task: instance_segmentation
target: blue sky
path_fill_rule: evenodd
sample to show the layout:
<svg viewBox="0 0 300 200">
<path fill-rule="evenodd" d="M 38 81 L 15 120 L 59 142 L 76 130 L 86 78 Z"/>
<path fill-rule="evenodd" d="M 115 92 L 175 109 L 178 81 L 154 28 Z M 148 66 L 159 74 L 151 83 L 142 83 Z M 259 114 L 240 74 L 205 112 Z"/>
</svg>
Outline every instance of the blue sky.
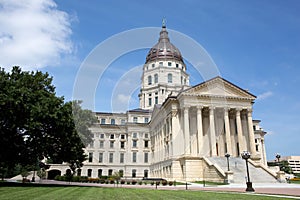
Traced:
<svg viewBox="0 0 300 200">
<path fill-rule="evenodd" d="M 71 101 L 74 82 L 81 65 L 95 47 L 110 37 L 125 31 L 145 27 L 160 27 L 162 18 L 167 18 L 167 28 L 180 32 L 192 38 L 204 47 L 219 69 L 221 76 L 233 83 L 249 91 L 258 97 L 254 105 L 253 117 L 262 120 L 262 126 L 267 131 L 266 142 L 268 159 L 274 159 L 276 152 L 285 155 L 300 155 L 300 100 L 300 93 L 298 88 L 300 84 L 300 13 L 300 2 L 296 0 L 258 0 L 250 1 L 230 0 L 200 1 L 196 0 L 170 1 L 140 1 L 136 0 L 122 1 L 95 1 L 31 0 L 27 2 L 0 0 L 0 65 L 8 70 L 12 65 L 19 65 L 28 70 L 41 70 L 53 76 L 57 94 Z M 147 49 L 140 49 L 126 54 L 113 61 L 103 74 L 97 88 L 95 99 L 95 111 L 111 111 L 112 91 L 118 81 L 130 70 L 137 69 L 144 64 Z M 191 75 L 191 86 L 203 81 L 200 75 L 196 73 L 191 65 L 187 70 Z M 130 108 L 138 107 L 137 88 L 130 100 Z M 134 80 L 139 82 L 139 70 L 134 73 Z M 159 32 L 153 39 L 153 46 L 157 41 Z"/>
</svg>

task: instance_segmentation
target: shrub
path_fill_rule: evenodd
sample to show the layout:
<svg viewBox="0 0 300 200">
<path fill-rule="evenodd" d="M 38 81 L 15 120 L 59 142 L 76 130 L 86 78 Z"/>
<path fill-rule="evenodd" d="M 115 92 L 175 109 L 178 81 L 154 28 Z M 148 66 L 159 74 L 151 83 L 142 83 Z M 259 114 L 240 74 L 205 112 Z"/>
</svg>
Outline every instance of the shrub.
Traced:
<svg viewBox="0 0 300 200">
<path fill-rule="evenodd" d="M 150 184 L 153 185 L 154 185 L 154 181 L 151 181 Z"/>
<path fill-rule="evenodd" d="M 170 187 L 171 186 L 173 185 L 173 181 L 169 181 L 168 183 Z"/>
<path fill-rule="evenodd" d="M 74 182 L 80 182 L 81 177 L 79 176 L 73 176 L 71 181 Z"/>
<path fill-rule="evenodd" d="M 160 185 L 160 181 L 156 181 L 156 185 Z"/>
<path fill-rule="evenodd" d="M 164 180 L 163 182 L 162 180 L 162 185 L 165 186 L 166 186 L 168 182 Z"/>
<path fill-rule="evenodd" d="M 138 184 L 141 185 L 144 183 L 141 181 L 139 181 Z"/>
<path fill-rule="evenodd" d="M 130 185 L 131 182 L 129 181 L 127 181 L 127 185 Z"/>
<path fill-rule="evenodd" d="M 121 184 L 125 184 L 125 180 L 121 180 L 120 182 Z"/>
<path fill-rule="evenodd" d="M 134 185 L 138 182 L 135 180 L 133 180 L 131 181 L 132 185 Z"/>
<path fill-rule="evenodd" d="M 147 185 L 149 183 L 146 181 L 144 181 L 144 185 Z"/>
<path fill-rule="evenodd" d="M 116 182 L 114 180 L 110 180 L 110 184 L 114 184 Z"/>
<path fill-rule="evenodd" d="M 105 181 L 104 179 L 100 179 L 99 181 L 102 185 L 103 183 L 104 185 Z"/>
<path fill-rule="evenodd" d="M 88 177 L 86 176 L 81 176 L 80 178 L 80 182 L 86 183 L 87 181 L 88 183 Z"/>
</svg>

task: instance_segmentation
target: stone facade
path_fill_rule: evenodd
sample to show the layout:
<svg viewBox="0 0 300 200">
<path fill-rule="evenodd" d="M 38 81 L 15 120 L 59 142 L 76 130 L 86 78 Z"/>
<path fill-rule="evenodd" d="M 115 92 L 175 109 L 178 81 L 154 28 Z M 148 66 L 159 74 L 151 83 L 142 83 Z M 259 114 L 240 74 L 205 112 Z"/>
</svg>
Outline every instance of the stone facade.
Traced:
<svg viewBox="0 0 300 200">
<path fill-rule="evenodd" d="M 208 158 L 213 157 L 224 157 L 225 153 L 229 153 L 233 157 L 240 157 L 241 151 L 250 151 L 252 162 L 262 165 L 266 165 L 266 152 L 264 144 L 264 137 L 266 133 L 259 126 L 260 120 L 252 120 L 252 106 L 256 97 L 247 91 L 220 77 L 216 77 L 194 86 L 189 86 L 189 76 L 186 72 L 186 66 L 178 49 L 170 42 L 165 26 L 163 26 L 158 43 L 148 53 L 141 78 L 142 82 L 139 96 L 140 102 L 140 108 L 122 113 L 96 113 L 99 122 L 90 128 L 94 135 L 93 142 L 85 149 L 88 159 L 80 171 L 80 175 L 95 177 L 106 175 L 111 175 L 115 172 L 122 172 L 125 178 L 138 178 L 149 177 L 164 178 L 170 180 L 201 180 L 208 179 L 214 181 L 222 181 L 227 176 L 224 171 L 215 166 Z M 64 173 L 68 166 L 54 165 L 50 169 L 57 169 Z"/>
</svg>

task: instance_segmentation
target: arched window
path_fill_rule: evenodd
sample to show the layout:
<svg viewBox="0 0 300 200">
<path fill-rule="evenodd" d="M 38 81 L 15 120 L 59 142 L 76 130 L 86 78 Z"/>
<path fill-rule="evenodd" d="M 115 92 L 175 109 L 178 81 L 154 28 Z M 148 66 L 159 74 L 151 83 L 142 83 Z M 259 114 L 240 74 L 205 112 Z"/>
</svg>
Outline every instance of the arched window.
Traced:
<svg viewBox="0 0 300 200">
<path fill-rule="evenodd" d="M 136 176 L 136 169 L 133 169 L 132 172 L 132 178 L 135 178 Z"/>
<path fill-rule="evenodd" d="M 155 74 L 154 77 L 154 83 L 158 83 L 158 74 Z"/>
<path fill-rule="evenodd" d="M 168 75 L 168 83 L 172 83 L 172 74 L 170 72 Z"/>
<path fill-rule="evenodd" d="M 152 77 L 150 76 L 148 76 L 148 85 L 151 85 L 152 83 Z"/>
</svg>

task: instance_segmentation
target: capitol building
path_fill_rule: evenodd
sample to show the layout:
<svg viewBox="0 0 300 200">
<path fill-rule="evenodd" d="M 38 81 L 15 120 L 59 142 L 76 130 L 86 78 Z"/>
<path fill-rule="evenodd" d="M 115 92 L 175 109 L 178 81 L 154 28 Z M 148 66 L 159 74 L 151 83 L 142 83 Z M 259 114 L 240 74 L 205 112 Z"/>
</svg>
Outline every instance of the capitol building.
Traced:
<svg viewBox="0 0 300 200">
<path fill-rule="evenodd" d="M 160 32 L 158 42 L 148 51 L 142 73 L 139 100 L 140 105 L 138 109 L 129 110 L 125 113 L 116 113 L 96 112 L 98 122 L 90 128 L 93 134 L 93 142 L 86 147 L 85 151 L 88 157 L 82 168 L 76 174 L 93 178 L 112 175 L 116 172 L 120 172 L 124 178 L 132 179 L 161 178 L 169 180 L 195 181 L 200 180 L 220 181 L 229 180 L 236 183 L 245 182 L 245 161 L 240 157 L 243 151 L 251 152 L 251 159 L 249 159 L 250 171 L 253 182 L 278 182 L 279 175 L 269 170 L 267 166 L 265 143 L 264 137 L 266 133 L 260 126 L 260 120 L 252 119 L 253 106 L 256 96 L 219 76 L 193 86 L 189 85 L 189 76 L 186 65 L 179 49 L 171 43 L 164 23 Z M 48 178 L 59 172 L 63 175 L 69 168 L 67 164 L 52 164 L 48 172 Z M 229 154 L 229 170 L 226 161 L 225 154 Z"/>
</svg>

